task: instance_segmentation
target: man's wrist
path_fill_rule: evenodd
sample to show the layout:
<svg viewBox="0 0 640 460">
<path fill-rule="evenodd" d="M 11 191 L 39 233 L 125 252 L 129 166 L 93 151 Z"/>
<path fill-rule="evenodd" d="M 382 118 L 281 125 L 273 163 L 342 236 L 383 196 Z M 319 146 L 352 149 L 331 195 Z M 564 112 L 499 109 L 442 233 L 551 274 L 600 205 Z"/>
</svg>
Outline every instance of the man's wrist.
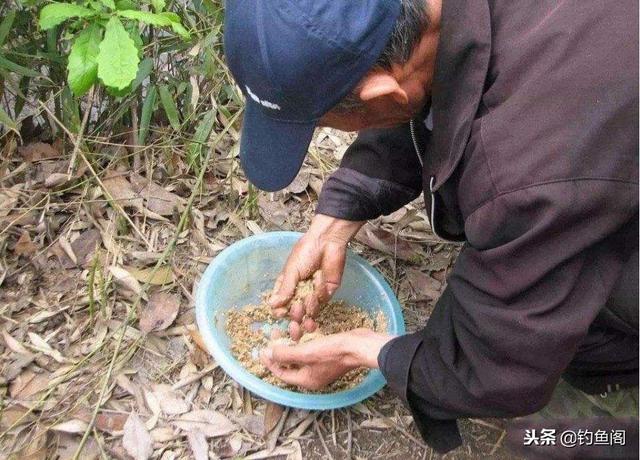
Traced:
<svg viewBox="0 0 640 460">
<path fill-rule="evenodd" d="M 354 359 L 358 366 L 356 367 L 378 368 L 378 355 L 385 344 L 396 337 L 385 333 L 379 333 L 366 329 L 357 329 L 352 331 L 356 336 L 356 343 L 352 343 L 348 344 L 350 353 L 353 353 Z"/>
<path fill-rule="evenodd" d="M 350 221 L 321 214 L 316 214 L 312 220 L 311 224 L 307 233 L 330 242 L 347 244 L 356 234 L 365 222 L 363 221 Z"/>
</svg>

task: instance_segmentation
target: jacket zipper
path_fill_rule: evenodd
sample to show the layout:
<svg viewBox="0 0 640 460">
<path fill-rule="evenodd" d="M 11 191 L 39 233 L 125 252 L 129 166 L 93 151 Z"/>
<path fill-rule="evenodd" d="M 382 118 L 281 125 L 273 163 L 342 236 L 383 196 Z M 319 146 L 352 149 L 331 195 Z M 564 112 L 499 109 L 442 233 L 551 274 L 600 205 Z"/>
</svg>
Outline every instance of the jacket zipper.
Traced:
<svg viewBox="0 0 640 460">
<path fill-rule="evenodd" d="M 433 233 L 439 238 L 445 241 L 452 242 L 452 240 L 448 240 L 437 233 L 435 222 L 435 198 L 434 194 L 433 185 L 435 180 L 435 176 L 430 176 L 429 187 L 431 202 L 430 222 Z M 420 150 L 418 145 L 414 119 L 411 119 L 409 124 L 412 141 L 417 157 L 421 166 L 424 167 L 422 158 Z"/>
<path fill-rule="evenodd" d="M 423 163 L 423 159 L 422 159 L 420 150 L 418 146 L 415 128 L 414 120 L 412 118 L 410 121 L 410 132 L 414 148 L 419 161 L 419 162 L 423 168 L 424 167 Z"/>
</svg>

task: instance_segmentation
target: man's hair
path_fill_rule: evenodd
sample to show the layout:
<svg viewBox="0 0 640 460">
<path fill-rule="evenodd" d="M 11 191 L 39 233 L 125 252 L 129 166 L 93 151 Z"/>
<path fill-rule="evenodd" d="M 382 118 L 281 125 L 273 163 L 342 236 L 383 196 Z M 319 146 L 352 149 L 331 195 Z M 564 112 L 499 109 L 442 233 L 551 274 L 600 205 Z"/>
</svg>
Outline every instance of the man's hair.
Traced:
<svg viewBox="0 0 640 460">
<path fill-rule="evenodd" d="M 427 6 L 428 0 L 400 0 L 400 12 L 390 36 L 389 40 L 373 67 L 374 68 L 378 67 L 387 70 L 391 70 L 392 64 L 403 64 L 408 61 L 413 50 L 420 40 L 425 30 L 428 26 Z M 347 112 L 356 109 L 362 105 L 358 95 L 353 92 L 351 92 L 332 109 L 341 112 Z"/>
</svg>

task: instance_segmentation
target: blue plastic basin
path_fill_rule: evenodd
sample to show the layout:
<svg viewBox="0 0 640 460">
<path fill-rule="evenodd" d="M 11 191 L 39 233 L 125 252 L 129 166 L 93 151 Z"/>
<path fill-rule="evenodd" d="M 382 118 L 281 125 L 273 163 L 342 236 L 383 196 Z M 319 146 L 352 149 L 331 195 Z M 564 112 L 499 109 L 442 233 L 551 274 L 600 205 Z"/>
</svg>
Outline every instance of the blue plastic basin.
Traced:
<svg viewBox="0 0 640 460">
<path fill-rule="evenodd" d="M 285 390 L 265 382 L 247 371 L 231 354 L 229 339 L 225 331 L 226 310 L 259 302 L 260 294 L 271 289 L 276 278 L 293 246 L 302 234 L 295 232 L 272 232 L 246 238 L 228 247 L 213 260 L 203 275 L 196 292 L 196 316 L 199 329 L 207 348 L 221 367 L 237 382 L 252 392 L 268 400 L 287 406 L 311 410 L 326 410 L 352 405 L 374 394 L 384 386 L 386 380 L 378 370 L 372 370 L 358 386 L 348 390 L 327 394 L 309 394 Z M 349 252 L 347 258 L 341 288 L 334 294 L 334 299 L 342 300 L 373 312 L 382 311 L 388 319 L 388 333 L 403 334 L 405 330 L 400 306 L 392 290 L 377 270 L 361 257 Z"/>
</svg>

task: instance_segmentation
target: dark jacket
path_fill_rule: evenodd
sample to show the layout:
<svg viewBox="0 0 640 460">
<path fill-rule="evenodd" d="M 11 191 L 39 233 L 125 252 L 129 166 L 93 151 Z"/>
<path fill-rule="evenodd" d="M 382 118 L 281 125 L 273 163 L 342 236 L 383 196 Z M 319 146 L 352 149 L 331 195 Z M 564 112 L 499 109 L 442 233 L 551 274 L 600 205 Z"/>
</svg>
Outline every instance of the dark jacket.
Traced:
<svg viewBox="0 0 640 460">
<path fill-rule="evenodd" d="M 421 118 L 412 123 L 421 158 L 416 155 L 409 126 L 362 132 L 346 153 L 340 169 L 326 183 L 316 212 L 349 220 L 369 219 L 394 211 L 424 192 L 433 230 L 439 237 L 466 242 L 425 329 L 391 340 L 378 359 L 391 388 L 408 403 L 424 439 L 441 452 L 457 446 L 460 441 L 454 421 L 461 417 L 510 417 L 531 413 L 543 408 L 561 375 L 585 391 L 598 392 L 613 384 L 638 384 L 638 268 L 638 1 L 444 0 L 441 33 L 430 106 L 434 129 L 429 132 Z"/>
</svg>

